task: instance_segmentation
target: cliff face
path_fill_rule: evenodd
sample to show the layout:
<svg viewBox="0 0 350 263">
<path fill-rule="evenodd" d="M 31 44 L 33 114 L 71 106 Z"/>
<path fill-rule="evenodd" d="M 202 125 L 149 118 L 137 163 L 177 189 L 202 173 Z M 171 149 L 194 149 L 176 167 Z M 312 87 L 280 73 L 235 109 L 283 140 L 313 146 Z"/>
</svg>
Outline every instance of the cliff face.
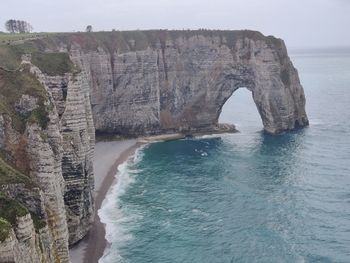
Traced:
<svg viewBox="0 0 350 263">
<path fill-rule="evenodd" d="M 57 34 L 8 46 L 0 46 L 0 262 L 69 262 L 68 247 L 83 238 L 90 228 L 94 212 L 93 191 L 94 187 L 92 161 L 95 137 L 95 132 L 132 136 L 177 132 L 189 133 L 198 132 L 210 132 L 218 130 L 218 119 L 225 101 L 239 88 L 244 87 L 250 90 L 267 132 L 276 133 L 308 125 L 305 109 L 305 97 L 296 71 L 289 58 L 283 41 L 272 37 L 266 37 L 257 32 L 249 31 L 134 31 L 130 32 L 116 32 Z"/>
<path fill-rule="evenodd" d="M 17 218 L 17 226 L 13 229 L 11 228 L 8 236 L 6 240 L 1 243 L 0 250 L 0 262 L 23 262 L 27 263 L 38 262 L 56 262 L 54 255 L 53 248 L 53 244 L 48 227 L 42 228 L 39 233 L 36 232 L 30 214 L 28 214 Z"/>
<path fill-rule="evenodd" d="M 1 93 L 0 100 L 1 126 L 0 196 L 7 197 L 0 201 L 0 219 L 5 219 L 4 224 L 11 224 L 0 240 L 0 262 L 69 262 L 69 244 L 73 244 L 85 236 L 89 229 L 93 218 L 93 175 L 92 162 L 94 143 L 94 131 L 88 89 L 89 85 L 85 84 L 83 73 L 77 72 L 56 72 L 44 73 L 36 66 L 31 63 L 31 55 L 23 56 L 21 65 L 14 71 L 0 69 L 0 83 Z M 27 212 L 19 214 L 13 209 L 15 202 L 23 205 Z M 25 228 L 27 235 L 24 239 L 19 233 Z M 27 216 L 25 222 L 20 222 L 23 215 Z M 40 222 L 35 230 L 32 226 L 38 221 Z"/>
<path fill-rule="evenodd" d="M 55 155 L 59 161 L 59 167 L 63 176 L 65 184 L 65 190 L 63 194 L 69 233 L 69 244 L 71 245 L 82 239 L 86 234 L 89 229 L 93 219 L 93 192 L 94 186 L 92 162 L 95 136 L 89 96 L 89 84 L 87 83 L 85 73 L 66 74 L 63 76 L 49 76 L 44 74 L 36 67 L 32 66 L 32 71 L 45 86 L 52 95 L 54 105 L 57 110 L 57 119 L 59 119 L 59 124 L 55 127 L 59 127 L 59 134 L 62 138 L 60 145 L 62 148 L 61 155 Z"/>
<path fill-rule="evenodd" d="M 183 131 L 188 133 L 200 130 L 209 131 L 216 127 L 221 110 L 225 102 L 237 88 L 245 87 L 252 91 L 254 100 L 263 122 L 264 128 L 268 133 L 276 133 L 307 125 L 308 121 L 305 111 L 305 97 L 297 73 L 288 56 L 286 48 L 282 40 L 271 37 L 266 37 L 257 32 L 247 31 L 206 31 L 188 32 L 166 31 L 150 32 L 138 32 L 134 34 L 121 32 L 110 33 L 109 38 L 100 40 L 92 48 L 78 43 L 87 43 L 86 36 L 77 35 L 71 38 L 69 51 L 81 68 L 90 75 L 90 93 L 96 132 L 117 133 L 123 135 L 140 135 Z"/>
<path fill-rule="evenodd" d="M 24 65 L 18 71 L 12 71 L 0 70 L 0 80 L 1 94 L 0 98 L 3 133 L 2 135 L 0 185 L 0 194 L 7 197 L 1 197 L 0 207 L 1 217 L 11 224 L 11 230 L 4 236 L 2 241 L 6 244 L 13 247 L 13 251 L 6 251 L 1 245 L 0 261 L 31 262 L 37 262 L 41 259 L 45 258 L 47 262 L 54 262 L 59 258 L 63 262 L 68 261 L 68 236 L 66 216 L 63 198 L 64 188 L 60 159 L 62 154 L 61 138 L 57 114 L 52 104 L 50 94 L 31 72 L 29 65 Z M 32 217 L 28 214 L 30 211 L 35 218 L 38 226 L 34 232 Z"/>
</svg>

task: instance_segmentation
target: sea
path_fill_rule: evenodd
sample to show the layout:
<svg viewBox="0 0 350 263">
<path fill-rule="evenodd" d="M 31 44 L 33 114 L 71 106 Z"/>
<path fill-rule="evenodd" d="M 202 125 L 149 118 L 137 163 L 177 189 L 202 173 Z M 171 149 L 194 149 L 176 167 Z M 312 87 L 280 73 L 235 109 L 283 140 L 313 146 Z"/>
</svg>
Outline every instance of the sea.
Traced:
<svg viewBox="0 0 350 263">
<path fill-rule="evenodd" d="M 107 237 L 110 244 L 100 262 L 105 263 L 171 263 L 292 262 L 350 262 L 350 49 L 328 49 L 324 50 L 298 50 L 290 52 L 290 56 L 299 73 L 307 101 L 306 109 L 310 122 L 310 127 L 274 136 L 264 134 L 262 124 L 250 92 L 244 88 L 237 90 L 224 106 L 220 121 L 226 123 L 234 123 L 241 133 L 209 136 L 148 144 L 139 149 L 135 155 L 119 167 L 118 183 L 114 185 L 105 200 L 99 214 L 106 225 Z"/>
</svg>

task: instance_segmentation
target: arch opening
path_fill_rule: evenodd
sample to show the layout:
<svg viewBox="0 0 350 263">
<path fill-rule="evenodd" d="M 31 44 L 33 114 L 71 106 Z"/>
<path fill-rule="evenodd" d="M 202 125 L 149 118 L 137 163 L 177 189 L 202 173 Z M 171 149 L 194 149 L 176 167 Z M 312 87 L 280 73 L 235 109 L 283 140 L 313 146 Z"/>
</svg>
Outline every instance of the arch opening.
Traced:
<svg viewBox="0 0 350 263">
<path fill-rule="evenodd" d="M 231 124 L 235 125 L 237 130 L 242 131 L 255 131 L 263 129 L 263 125 L 262 120 L 253 98 L 251 91 L 244 87 L 240 87 L 234 91 L 230 97 L 226 100 L 221 109 L 218 121 L 220 123 L 224 123 Z"/>
</svg>

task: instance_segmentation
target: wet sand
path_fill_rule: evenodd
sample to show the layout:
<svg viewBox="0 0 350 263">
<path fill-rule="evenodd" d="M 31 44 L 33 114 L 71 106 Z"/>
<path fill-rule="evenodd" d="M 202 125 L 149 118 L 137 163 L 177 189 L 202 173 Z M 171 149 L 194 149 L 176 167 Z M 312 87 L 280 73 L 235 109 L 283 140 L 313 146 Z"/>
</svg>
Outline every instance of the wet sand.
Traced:
<svg viewBox="0 0 350 263">
<path fill-rule="evenodd" d="M 95 148 L 94 166 L 95 188 L 95 212 L 94 221 L 91 229 L 86 237 L 70 249 L 70 258 L 72 263 L 96 263 L 102 256 L 107 245 L 107 242 L 105 238 L 105 225 L 101 222 L 97 212 L 101 207 L 102 203 L 106 196 L 106 195 L 116 179 L 115 176 L 118 170 L 118 166 L 127 160 L 130 156 L 134 154 L 137 148 L 138 148 L 142 145 L 135 140 L 126 140 L 122 141 L 97 142 Z"/>
</svg>

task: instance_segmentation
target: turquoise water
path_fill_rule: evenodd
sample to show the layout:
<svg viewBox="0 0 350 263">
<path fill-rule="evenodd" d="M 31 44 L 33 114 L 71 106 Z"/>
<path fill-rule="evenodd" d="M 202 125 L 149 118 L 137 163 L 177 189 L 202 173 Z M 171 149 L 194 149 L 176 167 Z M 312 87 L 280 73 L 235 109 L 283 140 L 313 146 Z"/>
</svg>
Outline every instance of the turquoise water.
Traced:
<svg viewBox="0 0 350 263">
<path fill-rule="evenodd" d="M 306 94 L 310 128 L 270 137 L 262 132 L 262 125 L 249 92 L 244 89 L 237 91 L 225 106 L 221 121 L 236 123 L 241 133 L 216 137 L 209 137 L 151 144 L 140 150 L 133 159 L 120 167 L 120 180 L 108 197 L 100 213 L 107 226 L 108 239 L 112 244 L 101 262 L 159 263 L 176 262 L 210 263 L 233 262 L 350 262 L 350 52 L 293 53 L 292 59 L 299 72 Z"/>
</svg>

